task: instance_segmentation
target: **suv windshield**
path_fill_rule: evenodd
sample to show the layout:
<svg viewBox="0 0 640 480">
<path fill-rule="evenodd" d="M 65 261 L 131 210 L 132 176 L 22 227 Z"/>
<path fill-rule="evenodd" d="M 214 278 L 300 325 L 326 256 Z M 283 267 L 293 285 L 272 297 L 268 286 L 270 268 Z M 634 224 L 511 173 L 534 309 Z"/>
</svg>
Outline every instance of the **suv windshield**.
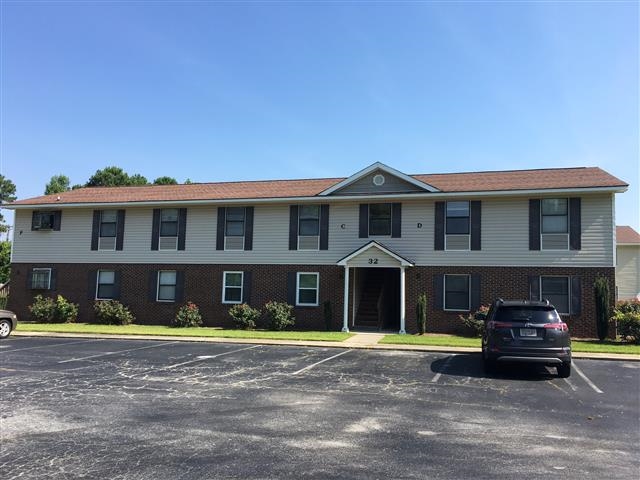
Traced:
<svg viewBox="0 0 640 480">
<path fill-rule="evenodd" d="M 536 323 L 556 323 L 561 321 L 561 320 L 555 309 L 549 307 L 521 306 L 501 306 L 496 313 L 495 320 L 502 322 L 513 322 Z"/>
</svg>

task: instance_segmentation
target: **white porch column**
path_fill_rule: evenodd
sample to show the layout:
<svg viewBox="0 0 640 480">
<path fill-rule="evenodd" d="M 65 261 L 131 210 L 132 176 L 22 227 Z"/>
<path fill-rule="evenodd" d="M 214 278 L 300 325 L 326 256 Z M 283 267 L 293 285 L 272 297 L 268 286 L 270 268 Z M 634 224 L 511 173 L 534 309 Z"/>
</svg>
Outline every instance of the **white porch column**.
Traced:
<svg viewBox="0 0 640 480">
<path fill-rule="evenodd" d="M 400 269 L 400 329 L 399 334 L 406 334 L 405 325 L 405 268 L 407 267 L 401 266 Z"/>
<path fill-rule="evenodd" d="M 349 294 L 349 267 L 345 264 L 344 285 L 344 293 L 343 300 L 344 304 L 343 313 L 343 325 L 342 332 L 349 332 L 348 323 L 348 316 Z"/>
</svg>

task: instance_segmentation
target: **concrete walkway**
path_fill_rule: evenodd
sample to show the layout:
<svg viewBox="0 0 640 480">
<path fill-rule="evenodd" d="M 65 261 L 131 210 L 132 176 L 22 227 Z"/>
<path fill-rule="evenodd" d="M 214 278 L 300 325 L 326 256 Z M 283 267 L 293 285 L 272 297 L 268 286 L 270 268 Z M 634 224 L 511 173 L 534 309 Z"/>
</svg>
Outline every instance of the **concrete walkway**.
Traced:
<svg viewBox="0 0 640 480">
<path fill-rule="evenodd" d="M 224 343 L 303 346 L 331 348 L 366 349 L 429 352 L 462 353 L 480 353 L 481 349 L 473 347 L 460 347 L 421 345 L 377 344 L 385 333 L 353 332 L 354 336 L 342 342 L 289 340 L 231 338 L 217 337 L 154 336 L 150 335 L 123 335 L 101 334 L 67 333 L 39 332 L 27 332 L 15 331 L 10 334 L 17 337 L 85 338 L 100 339 L 143 340 Z M 640 362 L 640 355 L 624 354 L 571 352 L 574 359 L 592 359 L 630 361 Z"/>
</svg>

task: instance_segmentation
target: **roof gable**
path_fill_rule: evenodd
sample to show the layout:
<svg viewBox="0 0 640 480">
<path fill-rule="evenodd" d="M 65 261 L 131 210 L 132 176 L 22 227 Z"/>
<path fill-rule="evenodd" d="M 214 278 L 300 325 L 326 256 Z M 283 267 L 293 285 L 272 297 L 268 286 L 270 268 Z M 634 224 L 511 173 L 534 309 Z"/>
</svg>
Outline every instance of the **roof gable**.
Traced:
<svg viewBox="0 0 640 480">
<path fill-rule="evenodd" d="M 631 226 L 616 226 L 616 241 L 617 245 L 640 245 L 640 234 L 634 230 Z"/>
<path fill-rule="evenodd" d="M 394 252 L 382 244 L 373 240 L 366 244 L 344 257 L 337 262 L 337 265 L 344 266 L 352 266 L 352 263 L 358 263 L 357 259 L 367 252 L 368 257 L 372 255 L 368 252 L 371 250 L 377 251 L 373 254 L 382 255 L 386 258 L 384 259 L 392 261 L 392 265 L 387 265 L 387 262 L 377 263 L 375 264 L 382 267 L 387 266 L 414 266 L 414 262 L 411 261 Z M 366 266 L 376 266 L 372 264 Z"/>
<path fill-rule="evenodd" d="M 321 196 L 334 195 L 358 195 L 385 194 L 439 192 L 437 188 L 425 182 L 403 173 L 377 161 L 368 167 L 339 182 L 318 194 Z"/>
</svg>

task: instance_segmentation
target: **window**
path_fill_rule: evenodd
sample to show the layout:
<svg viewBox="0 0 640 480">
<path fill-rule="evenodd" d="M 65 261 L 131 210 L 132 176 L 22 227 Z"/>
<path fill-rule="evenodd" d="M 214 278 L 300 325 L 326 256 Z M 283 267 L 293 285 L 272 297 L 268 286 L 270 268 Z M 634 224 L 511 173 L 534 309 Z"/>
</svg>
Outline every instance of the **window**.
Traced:
<svg viewBox="0 0 640 480">
<path fill-rule="evenodd" d="M 297 273 L 297 290 L 296 305 L 303 306 L 318 306 L 318 287 L 319 273 Z"/>
<path fill-rule="evenodd" d="M 97 277 L 96 300 L 115 299 L 115 272 L 106 270 L 99 270 L 97 273 Z"/>
<path fill-rule="evenodd" d="M 557 311 L 562 314 L 570 314 L 570 292 L 569 277 L 565 276 L 543 276 L 540 278 L 541 284 L 541 300 L 548 299 L 550 303 L 555 306 Z"/>
<path fill-rule="evenodd" d="M 32 215 L 32 230 L 47 230 L 58 229 L 58 231 L 60 226 L 56 227 L 56 217 L 60 215 L 60 211 L 34 211 Z"/>
<path fill-rule="evenodd" d="M 178 237 L 178 219 L 179 213 L 178 209 L 162 209 L 160 219 L 160 237 Z"/>
<path fill-rule="evenodd" d="M 51 268 L 33 268 L 32 272 L 31 287 L 32 289 L 47 290 L 51 288 Z"/>
<path fill-rule="evenodd" d="M 105 210 L 100 212 L 101 214 L 99 232 L 100 237 L 116 237 L 117 214 L 117 210 Z"/>
<path fill-rule="evenodd" d="M 369 204 L 369 235 L 391 235 L 391 213 L 392 207 L 390 203 L 384 204 Z"/>
<path fill-rule="evenodd" d="M 453 202 L 446 202 L 446 235 L 457 234 L 470 234 L 470 216 L 469 201 L 455 201 Z"/>
<path fill-rule="evenodd" d="M 543 199 L 541 207 L 542 219 L 542 226 L 541 230 L 543 234 L 548 233 L 568 233 L 568 203 L 566 198 L 562 199 Z"/>
<path fill-rule="evenodd" d="M 444 310 L 463 311 L 470 311 L 470 279 L 469 275 L 444 275 Z"/>
<path fill-rule="evenodd" d="M 223 291 L 223 303 L 237 304 L 242 303 L 243 293 L 243 272 L 224 272 Z"/>
<path fill-rule="evenodd" d="M 228 207 L 226 210 L 225 236 L 244 236 L 245 211 L 245 207 Z"/>
<path fill-rule="evenodd" d="M 299 250 L 319 250 L 320 220 L 320 206 L 316 205 L 307 205 L 305 206 L 300 206 L 298 212 L 298 239 L 297 246 Z"/>
<path fill-rule="evenodd" d="M 162 302 L 171 302 L 175 301 L 176 295 L 176 282 L 177 278 L 176 271 L 158 271 L 157 301 Z"/>
</svg>

